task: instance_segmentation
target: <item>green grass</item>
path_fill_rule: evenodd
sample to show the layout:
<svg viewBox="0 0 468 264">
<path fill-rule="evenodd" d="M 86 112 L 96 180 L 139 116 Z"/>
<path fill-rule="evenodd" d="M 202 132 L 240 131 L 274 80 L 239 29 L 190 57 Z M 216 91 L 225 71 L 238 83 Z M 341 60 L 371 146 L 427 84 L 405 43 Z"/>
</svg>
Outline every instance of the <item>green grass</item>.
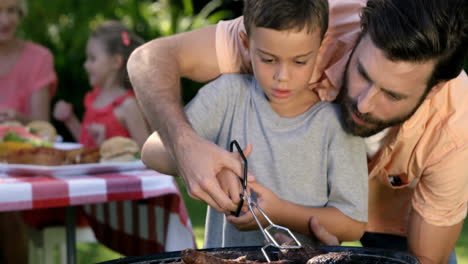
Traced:
<svg viewBox="0 0 468 264">
<path fill-rule="evenodd" d="M 190 198 L 187 194 L 184 187 L 182 186 L 181 181 L 178 181 L 193 227 L 198 248 L 203 247 L 204 233 L 204 228 L 206 213 L 206 206 L 203 202 Z M 117 253 L 110 250 L 100 244 L 92 243 L 78 243 L 78 264 L 84 264 L 100 262 L 123 257 Z M 459 264 L 468 264 L 468 226 L 465 225 L 456 246 L 456 251 Z M 362 246 L 358 240 L 354 242 L 346 242 L 342 245 L 349 246 Z"/>
</svg>

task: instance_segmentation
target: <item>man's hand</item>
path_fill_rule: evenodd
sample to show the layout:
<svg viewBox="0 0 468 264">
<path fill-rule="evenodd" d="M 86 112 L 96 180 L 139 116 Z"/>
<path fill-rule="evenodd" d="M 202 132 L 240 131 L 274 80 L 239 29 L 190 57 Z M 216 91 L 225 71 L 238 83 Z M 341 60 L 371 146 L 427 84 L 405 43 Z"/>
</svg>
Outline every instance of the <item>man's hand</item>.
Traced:
<svg viewBox="0 0 468 264">
<path fill-rule="evenodd" d="M 182 177 L 186 186 L 189 195 L 193 198 L 199 199 L 204 201 L 211 206 L 217 211 L 223 213 L 227 213 L 235 210 L 237 206 L 222 189 L 216 176 L 224 170 L 229 170 L 240 178 L 243 172 L 242 164 L 237 153 L 231 153 L 219 147 L 214 144 L 203 139 L 194 134 L 196 136 L 189 138 L 185 138 L 184 143 L 174 149 L 174 159 L 177 165 L 178 175 Z M 246 155 L 250 152 L 246 149 Z"/>
</svg>

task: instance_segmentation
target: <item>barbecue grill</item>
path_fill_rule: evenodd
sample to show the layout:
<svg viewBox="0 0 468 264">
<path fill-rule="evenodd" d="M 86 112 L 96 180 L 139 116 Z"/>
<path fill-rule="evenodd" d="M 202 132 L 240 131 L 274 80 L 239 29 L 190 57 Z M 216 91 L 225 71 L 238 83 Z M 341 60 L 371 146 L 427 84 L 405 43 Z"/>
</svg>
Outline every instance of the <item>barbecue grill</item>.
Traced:
<svg viewBox="0 0 468 264">
<path fill-rule="evenodd" d="M 416 257 L 404 252 L 380 249 L 356 247 L 332 246 L 320 246 L 320 248 L 330 252 L 351 252 L 352 258 L 351 264 L 363 264 L 367 263 L 390 264 L 418 264 L 419 262 Z M 134 257 L 129 257 L 103 262 L 99 264 L 166 264 L 181 261 L 180 255 L 180 251 L 175 251 L 173 252 L 169 252 L 144 256 Z M 259 257 L 259 261 L 265 261 L 261 253 L 261 246 L 257 247 L 240 247 L 218 248 L 203 249 L 198 251 L 209 252 L 215 255 L 218 252 L 224 252 L 228 251 L 237 252 L 241 255 L 246 255 L 253 252 L 257 252 Z M 269 249 L 269 255 L 273 256 L 273 259 L 278 253 L 278 249 L 274 248 Z"/>
</svg>

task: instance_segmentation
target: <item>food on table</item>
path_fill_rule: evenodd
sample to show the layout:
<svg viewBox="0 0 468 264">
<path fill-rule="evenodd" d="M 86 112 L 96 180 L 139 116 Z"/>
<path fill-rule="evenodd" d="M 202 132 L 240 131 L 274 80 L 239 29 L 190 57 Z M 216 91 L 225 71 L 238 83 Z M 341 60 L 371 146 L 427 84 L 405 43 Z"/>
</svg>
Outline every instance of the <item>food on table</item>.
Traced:
<svg viewBox="0 0 468 264">
<path fill-rule="evenodd" d="M 22 149 L 14 151 L 10 151 L 0 158 L 1 161 L 5 163 L 12 164 L 41 165 L 54 166 L 63 164 L 66 155 L 66 151 L 52 148 L 48 147 L 36 147 L 29 149 Z"/>
<path fill-rule="evenodd" d="M 29 149 L 34 148 L 34 146 L 30 144 L 21 142 L 6 141 L 8 142 L 0 142 L 0 156 L 5 154 L 11 151 L 13 151 L 21 149 Z"/>
<path fill-rule="evenodd" d="M 0 122 L 0 126 L 20 126 L 20 127 L 24 125 L 22 123 L 18 121 L 11 120 L 9 121 L 5 121 L 1 123 Z"/>
<path fill-rule="evenodd" d="M 54 126 L 50 123 L 46 121 L 39 120 L 35 120 L 27 124 L 26 126 L 30 129 L 31 133 L 38 135 L 48 142 L 55 142 L 57 136 L 57 132 Z"/>
<path fill-rule="evenodd" d="M 95 147 L 91 148 L 85 147 L 69 150 L 64 150 L 52 148 L 52 144 L 44 141 L 38 136 L 27 132 L 27 127 L 17 127 L 5 129 L 0 125 L 0 136 L 2 140 L 0 143 L 0 163 L 55 166 L 60 165 L 83 164 L 105 162 L 123 162 L 139 160 L 139 148 L 137 143 L 131 139 L 122 137 L 114 137 L 107 140 L 99 147 Z"/>
<path fill-rule="evenodd" d="M 101 144 L 100 148 L 100 152 L 101 158 L 100 162 L 122 162 L 133 161 L 139 159 L 139 152 L 140 150 L 138 144 L 133 140 L 129 138 L 117 136 L 106 140 Z"/>
<path fill-rule="evenodd" d="M 41 146 L 51 147 L 53 145 L 49 142 L 45 141 L 39 136 L 30 133 L 28 128 L 20 126 L 0 126 L 0 156 L 5 155 L 10 152 L 15 151 L 22 149 L 30 149 Z"/>
<path fill-rule="evenodd" d="M 67 152 L 64 164 L 77 164 L 94 163 L 98 163 L 100 159 L 100 152 L 99 148 L 89 148 L 83 147 L 85 148 L 80 148 L 72 150 L 67 151 Z"/>
</svg>

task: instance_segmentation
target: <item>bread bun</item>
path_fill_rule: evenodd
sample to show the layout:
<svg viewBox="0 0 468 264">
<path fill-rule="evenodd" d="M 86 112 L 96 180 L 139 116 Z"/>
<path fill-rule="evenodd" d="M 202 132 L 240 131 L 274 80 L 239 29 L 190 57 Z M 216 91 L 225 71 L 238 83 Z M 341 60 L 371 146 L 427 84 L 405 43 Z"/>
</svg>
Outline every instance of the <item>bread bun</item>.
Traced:
<svg viewBox="0 0 468 264">
<path fill-rule="evenodd" d="M 55 142 L 57 135 L 56 129 L 55 129 L 53 125 L 46 121 L 39 120 L 35 120 L 27 124 L 27 126 L 31 131 L 32 133 L 40 136 L 46 141 L 51 142 Z"/>
<path fill-rule="evenodd" d="M 11 120 L 9 121 L 5 121 L 1 123 L 0 124 L 0 125 L 4 126 L 8 126 L 12 127 L 13 126 L 21 127 L 24 125 L 20 122 L 15 120 Z"/>
<path fill-rule="evenodd" d="M 125 137 L 117 136 L 106 140 L 101 144 L 100 149 L 101 162 L 123 162 L 136 160 L 135 154 L 137 154 L 140 150 L 138 144 L 134 140 Z"/>
</svg>

